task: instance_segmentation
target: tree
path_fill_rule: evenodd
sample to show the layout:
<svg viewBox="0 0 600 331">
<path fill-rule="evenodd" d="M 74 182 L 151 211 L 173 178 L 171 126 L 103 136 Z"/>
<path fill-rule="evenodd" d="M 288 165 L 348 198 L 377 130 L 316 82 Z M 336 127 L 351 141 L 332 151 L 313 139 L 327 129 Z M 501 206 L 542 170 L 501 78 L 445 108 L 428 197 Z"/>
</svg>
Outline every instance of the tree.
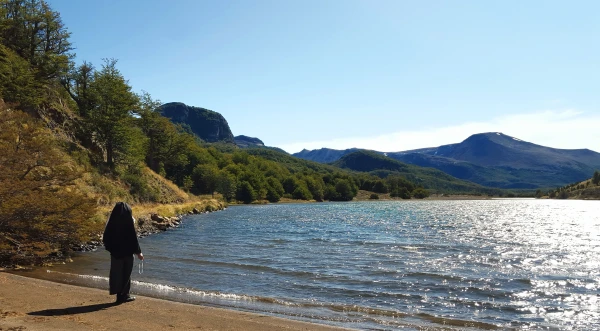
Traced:
<svg viewBox="0 0 600 331">
<path fill-rule="evenodd" d="M 117 60 L 113 59 L 105 59 L 101 71 L 95 73 L 91 88 L 97 100 L 90 111 L 89 118 L 90 126 L 94 131 L 96 140 L 104 147 L 106 154 L 106 164 L 113 170 L 116 161 L 121 157 L 127 154 L 128 139 L 132 138 L 130 129 L 133 125 L 134 120 L 130 113 L 138 107 L 138 97 L 131 91 L 131 87 L 116 67 Z"/>
<path fill-rule="evenodd" d="M 53 252 L 67 252 L 71 246 L 90 239 L 90 234 L 100 230 L 98 225 L 92 221 L 89 216 L 95 214 L 96 202 L 77 190 L 75 182 L 82 177 L 82 173 L 59 148 L 51 132 L 40 123 L 25 113 L 10 110 L 0 107 L 0 183 L 0 258 L 0 265 L 24 262 L 39 262 L 39 258 Z"/>
<path fill-rule="evenodd" d="M 206 149 L 199 147 L 193 135 L 187 133 L 178 125 L 173 124 L 169 119 L 161 115 L 157 109 L 161 102 L 153 99 L 147 92 L 143 92 L 139 97 L 140 101 L 139 107 L 136 111 L 140 118 L 135 121 L 147 138 L 147 142 L 145 154 L 145 159 L 146 163 L 150 168 L 181 185 L 184 179 L 192 173 L 196 165 L 201 164 L 217 164 L 214 158 Z"/>
<path fill-rule="evenodd" d="M 237 182 L 236 177 L 227 171 L 221 170 L 217 176 L 217 180 L 216 191 L 223 195 L 224 199 L 228 201 L 232 200 L 236 196 L 237 188 Z"/>
<path fill-rule="evenodd" d="M 95 96 L 91 87 L 94 81 L 95 68 L 92 64 L 84 61 L 79 67 L 70 69 L 69 73 L 61 79 L 61 83 L 72 99 L 76 102 L 80 115 L 84 117 L 88 117 L 90 111 L 96 102 Z"/>
<path fill-rule="evenodd" d="M 568 194 L 566 190 L 561 190 L 558 194 L 557 198 L 560 199 L 566 199 L 568 198 Z"/>
<path fill-rule="evenodd" d="M 384 181 L 380 180 L 379 180 L 375 182 L 372 189 L 373 192 L 382 193 L 388 193 L 388 188 Z"/>
<path fill-rule="evenodd" d="M 267 180 L 267 192 L 266 197 L 269 202 L 278 202 L 281 198 L 285 192 L 283 187 L 281 183 L 276 179 L 272 177 L 268 177 Z"/>
<path fill-rule="evenodd" d="M 313 197 L 308 189 L 305 185 L 300 185 L 293 191 L 292 196 L 294 199 L 305 200 L 312 200 Z"/>
<path fill-rule="evenodd" d="M 335 186 L 331 184 L 327 184 L 325 187 L 324 194 L 324 199 L 331 201 L 339 201 L 340 199 L 340 195 L 336 190 Z"/>
<path fill-rule="evenodd" d="M 593 184 L 598 185 L 600 182 L 600 173 L 597 169 L 594 173 L 592 180 Z"/>
<path fill-rule="evenodd" d="M 317 201 L 323 201 L 324 195 L 324 190 L 323 188 L 324 184 L 321 178 L 316 176 L 314 177 L 306 177 L 305 179 L 306 185 L 311 195 L 312 199 L 316 200 Z"/>
<path fill-rule="evenodd" d="M 386 178 L 387 186 L 388 187 L 390 192 L 392 192 L 396 191 L 400 188 L 402 187 L 406 188 L 409 192 L 413 191 L 415 189 L 415 185 L 404 178 L 403 177 L 395 176 L 390 176 Z"/>
<path fill-rule="evenodd" d="M 194 169 L 192 173 L 192 178 L 194 182 L 194 186 L 198 193 L 207 193 L 213 195 L 216 189 L 218 184 L 218 180 L 219 170 L 215 165 L 203 164 L 198 164 Z"/>
<path fill-rule="evenodd" d="M 251 184 L 246 181 L 242 181 L 239 186 L 237 190 L 236 196 L 236 200 L 241 201 L 247 204 L 255 200 L 256 200 L 256 193 L 254 189 L 251 185 Z"/>
<path fill-rule="evenodd" d="M 36 75 L 39 79 L 48 80 L 64 75 L 68 70 L 70 61 L 73 57 L 72 50 L 74 49 L 69 41 L 70 35 L 63 23 L 59 13 L 52 10 L 44 0 L 0 0 L 0 39 L 1 43 L 12 49 L 20 56 L 28 61 L 31 65 L 37 69 Z"/>
<path fill-rule="evenodd" d="M 418 199 L 423 199 L 429 197 L 430 193 L 428 191 L 421 187 L 414 189 L 412 193 L 413 197 L 417 198 Z"/>
<path fill-rule="evenodd" d="M 153 100 L 149 93 L 143 91 L 139 98 L 140 102 L 139 109 L 137 110 L 139 117 L 138 124 L 144 133 L 148 138 L 148 142 L 147 151 L 145 159 L 148 166 L 155 171 L 160 171 L 159 166 L 163 161 L 163 168 L 164 166 L 164 160 L 157 156 L 161 154 L 159 150 L 163 149 L 170 137 L 170 134 L 174 131 L 172 128 L 172 123 L 162 116 L 156 111 L 161 104 L 159 100 Z"/>
<path fill-rule="evenodd" d="M 16 103 L 23 107 L 36 106 L 41 103 L 42 97 L 42 92 L 38 83 L 35 77 L 35 71 L 28 62 L 6 47 L 0 44 L 0 98 L 3 98 L 6 103 Z"/>
<path fill-rule="evenodd" d="M 285 193 L 292 194 L 299 185 L 300 185 L 298 181 L 295 177 L 291 176 L 290 176 L 286 178 L 285 178 L 282 184 L 285 191 Z"/>
<path fill-rule="evenodd" d="M 410 193 L 406 187 L 397 187 L 390 193 L 391 197 L 399 197 L 402 199 L 410 199 L 411 197 Z"/>
<path fill-rule="evenodd" d="M 338 179 L 335 185 L 335 189 L 338 194 L 337 198 L 341 201 L 348 201 L 352 200 L 357 193 L 357 189 L 349 180 L 345 179 Z"/>
</svg>

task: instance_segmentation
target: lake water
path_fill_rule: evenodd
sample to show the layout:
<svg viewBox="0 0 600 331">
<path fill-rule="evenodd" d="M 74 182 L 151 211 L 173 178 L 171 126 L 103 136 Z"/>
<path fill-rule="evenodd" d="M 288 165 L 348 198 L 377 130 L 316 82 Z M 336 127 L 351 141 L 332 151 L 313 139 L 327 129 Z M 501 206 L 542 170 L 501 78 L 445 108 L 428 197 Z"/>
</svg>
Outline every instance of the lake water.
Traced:
<svg viewBox="0 0 600 331">
<path fill-rule="evenodd" d="M 590 201 L 507 199 L 470 201 L 396 201 L 235 206 L 219 212 L 186 217 L 181 227 L 139 240 L 146 258 L 142 275 L 136 260 L 133 292 L 172 300 L 226 307 L 364 330 L 419 329 L 430 327 L 461 329 L 600 330 L 600 201 Z M 70 283 L 106 288 L 109 263 L 109 254 L 100 249 L 96 252 L 82 254 L 72 263 L 43 269 L 42 277 Z"/>
</svg>

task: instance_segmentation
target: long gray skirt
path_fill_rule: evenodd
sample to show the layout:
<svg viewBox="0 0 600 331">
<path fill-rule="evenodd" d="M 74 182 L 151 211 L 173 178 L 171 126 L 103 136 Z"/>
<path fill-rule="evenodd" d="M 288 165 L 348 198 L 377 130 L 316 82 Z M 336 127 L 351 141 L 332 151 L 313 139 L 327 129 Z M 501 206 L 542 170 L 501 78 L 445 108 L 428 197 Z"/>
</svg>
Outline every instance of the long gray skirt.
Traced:
<svg viewBox="0 0 600 331">
<path fill-rule="evenodd" d="M 109 278 L 109 293 L 112 295 L 116 294 L 125 295 L 129 294 L 130 289 L 131 285 L 131 275 L 134 262 L 134 258 L 132 254 L 127 257 L 121 258 L 116 258 L 111 255 L 111 264 Z"/>
</svg>

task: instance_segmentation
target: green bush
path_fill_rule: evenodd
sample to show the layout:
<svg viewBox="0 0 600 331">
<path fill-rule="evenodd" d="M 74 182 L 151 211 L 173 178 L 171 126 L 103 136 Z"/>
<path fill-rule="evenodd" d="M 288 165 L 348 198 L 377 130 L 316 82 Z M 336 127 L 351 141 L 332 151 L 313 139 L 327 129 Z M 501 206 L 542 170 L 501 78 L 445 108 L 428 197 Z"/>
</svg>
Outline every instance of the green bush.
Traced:
<svg viewBox="0 0 600 331">
<path fill-rule="evenodd" d="M 302 185 L 301 185 L 297 187 L 292 194 L 292 195 L 294 199 L 307 200 L 312 200 L 312 196 L 310 192 L 306 186 Z"/>
<path fill-rule="evenodd" d="M 404 199 L 410 199 L 411 197 L 410 193 L 406 187 L 397 187 L 390 193 L 391 197 L 398 197 Z"/>
<path fill-rule="evenodd" d="M 418 199 L 423 199 L 429 197 L 430 193 L 426 190 L 423 188 L 417 188 L 412 192 L 413 196 L 414 197 Z"/>
</svg>

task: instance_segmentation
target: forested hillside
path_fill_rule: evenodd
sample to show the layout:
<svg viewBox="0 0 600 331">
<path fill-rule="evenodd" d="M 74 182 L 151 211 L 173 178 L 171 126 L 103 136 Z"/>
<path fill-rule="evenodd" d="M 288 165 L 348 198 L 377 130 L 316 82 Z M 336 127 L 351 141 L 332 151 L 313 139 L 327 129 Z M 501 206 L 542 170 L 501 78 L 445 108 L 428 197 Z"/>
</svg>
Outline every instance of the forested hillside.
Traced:
<svg viewBox="0 0 600 331">
<path fill-rule="evenodd" d="M 547 197 L 553 199 L 573 199 L 596 200 L 600 200 L 600 171 L 596 170 L 594 173 L 592 178 L 579 182 L 574 183 L 545 192 L 539 189 L 535 197 Z"/>
<path fill-rule="evenodd" d="M 423 187 L 435 193 L 461 193 L 470 194 L 503 195 L 502 190 L 486 187 L 467 181 L 458 179 L 448 174 L 434 168 L 426 168 L 404 163 L 385 156 L 377 152 L 364 150 L 360 150 L 345 155 L 332 164 L 337 167 L 363 172 L 388 180 L 389 177 L 400 177 L 418 185 L 412 187 Z"/>
</svg>

